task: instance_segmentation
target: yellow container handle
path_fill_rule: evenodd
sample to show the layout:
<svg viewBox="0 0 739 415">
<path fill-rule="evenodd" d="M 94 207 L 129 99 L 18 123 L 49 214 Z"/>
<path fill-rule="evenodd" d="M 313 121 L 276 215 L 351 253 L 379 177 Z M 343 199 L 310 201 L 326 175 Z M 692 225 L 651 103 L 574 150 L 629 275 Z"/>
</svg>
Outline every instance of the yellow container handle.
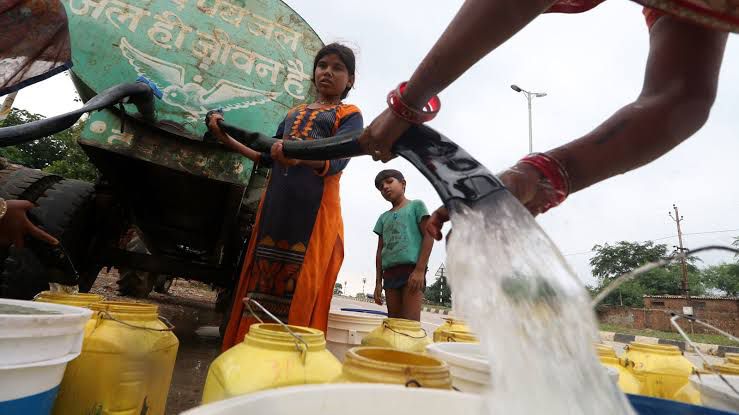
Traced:
<svg viewBox="0 0 739 415">
<path fill-rule="evenodd" d="M 308 349 L 308 345 L 303 338 L 295 333 L 284 323 L 270 312 L 257 301 L 249 297 L 245 297 L 243 301 L 248 310 L 260 323 L 264 323 L 251 307 L 249 303 L 253 303 L 257 306 L 268 316 L 283 327 L 296 341 L 295 343 L 296 349 L 301 356 L 302 363 L 305 364 Z"/>
<path fill-rule="evenodd" d="M 158 318 L 161 322 L 165 324 L 166 328 L 162 329 L 153 328 L 134 325 L 116 318 L 106 310 L 97 312 L 101 314 L 101 319 L 111 320 L 129 327 L 136 329 L 146 330 L 158 332 L 169 332 L 173 331 L 175 327 L 169 320 L 162 316 L 158 316 Z"/>
<path fill-rule="evenodd" d="M 398 334 L 414 339 L 422 339 L 428 337 L 427 333 L 425 329 L 421 327 L 420 329 L 423 331 L 423 336 L 418 337 L 410 335 L 406 333 L 404 333 L 397 331 L 390 327 L 389 323 L 388 323 L 384 321 L 383 323 L 383 327 L 397 334 Z"/>
</svg>

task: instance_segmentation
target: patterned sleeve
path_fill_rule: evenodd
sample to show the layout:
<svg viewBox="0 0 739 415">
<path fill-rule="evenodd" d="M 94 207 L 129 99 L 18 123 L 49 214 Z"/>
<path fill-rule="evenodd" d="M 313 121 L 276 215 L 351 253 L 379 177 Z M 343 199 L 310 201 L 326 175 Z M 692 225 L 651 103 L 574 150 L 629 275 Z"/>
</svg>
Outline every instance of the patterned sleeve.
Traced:
<svg viewBox="0 0 739 415">
<path fill-rule="evenodd" d="M 359 129 L 363 128 L 363 118 L 361 113 L 357 107 L 353 105 L 346 105 L 339 109 L 337 116 L 338 128 L 336 128 L 335 135 L 337 135 Z M 329 167 L 325 174 L 328 175 L 333 175 L 339 173 L 347 166 L 349 159 L 341 159 L 337 160 L 331 160 L 329 163 Z"/>
<path fill-rule="evenodd" d="M 373 232 L 379 236 L 382 236 L 383 232 L 383 223 L 382 219 L 384 215 L 381 215 L 378 219 L 374 227 Z"/>
<path fill-rule="evenodd" d="M 423 201 L 419 200 L 415 200 L 417 201 L 414 201 L 414 207 L 416 219 L 416 222 L 419 224 L 426 217 L 430 216 L 426 206 Z"/>
</svg>

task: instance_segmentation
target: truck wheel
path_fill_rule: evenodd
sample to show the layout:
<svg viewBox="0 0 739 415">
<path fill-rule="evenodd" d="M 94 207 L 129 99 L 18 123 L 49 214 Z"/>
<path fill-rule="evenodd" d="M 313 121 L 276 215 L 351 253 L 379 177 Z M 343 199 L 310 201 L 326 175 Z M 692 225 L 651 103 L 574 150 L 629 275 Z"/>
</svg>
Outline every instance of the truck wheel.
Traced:
<svg viewBox="0 0 739 415">
<path fill-rule="evenodd" d="M 124 296 L 142 299 L 148 297 L 154 286 L 155 278 L 151 273 L 134 270 L 120 270 L 121 274 L 117 283 L 119 294 Z"/>
<path fill-rule="evenodd" d="M 165 275 L 158 275 L 155 279 L 154 290 L 158 293 L 163 294 L 167 294 L 173 282 L 173 278 Z"/>
<path fill-rule="evenodd" d="M 6 200 L 19 199 L 28 200 L 34 202 L 50 187 L 63 179 L 62 177 L 46 173 L 39 170 L 27 168 L 16 165 L 9 165 L 7 168 L 0 171 L 0 196 Z"/>
<path fill-rule="evenodd" d="M 78 180 L 66 179 L 54 184 L 41 195 L 36 202 L 38 207 L 32 210 L 39 223 L 46 231 L 60 240 L 61 246 L 55 249 L 51 249 L 43 243 L 33 243 L 37 248 L 36 252 L 48 268 L 54 268 L 67 278 L 63 281 L 54 281 L 70 285 L 77 284 L 81 292 L 88 292 L 92 286 L 99 273 L 99 269 L 93 269 L 90 259 L 95 232 L 94 211 L 94 184 Z M 60 250 L 56 255 L 48 255 Z"/>
<path fill-rule="evenodd" d="M 40 292 L 49 289 L 48 281 L 44 278 L 45 274 L 45 267 L 31 250 L 27 248 L 21 249 L 10 247 L 7 256 L 4 261 L 2 274 L 0 274 L 0 297 L 27 300 L 33 299 L 34 296 Z"/>
<path fill-rule="evenodd" d="M 33 185 L 49 177 L 33 173 L 27 174 L 23 173 L 19 176 L 12 174 L 7 182 L 1 184 L 5 191 L 12 193 L 11 197 L 23 197 L 36 198 L 37 206 L 31 212 L 38 225 L 61 241 L 61 245 L 55 247 L 31 238 L 27 238 L 25 249 L 12 248 L 4 262 L 4 269 L 0 279 L 4 296 L 21 299 L 32 299 L 38 292 L 49 289 L 48 282 L 56 282 L 67 285 L 79 285 L 81 291 L 88 291 L 97 275 L 97 270 L 91 270 L 88 261 L 93 232 L 93 220 L 92 216 L 94 188 L 92 184 L 76 180 L 62 180 L 52 184 L 37 197 L 31 193 L 40 192 L 40 186 Z M 36 177 L 36 183 L 29 180 L 18 180 L 19 177 Z M 23 168 L 14 173 L 29 170 Z M 27 189 L 19 193 L 16 189 Z"/>
</svg>

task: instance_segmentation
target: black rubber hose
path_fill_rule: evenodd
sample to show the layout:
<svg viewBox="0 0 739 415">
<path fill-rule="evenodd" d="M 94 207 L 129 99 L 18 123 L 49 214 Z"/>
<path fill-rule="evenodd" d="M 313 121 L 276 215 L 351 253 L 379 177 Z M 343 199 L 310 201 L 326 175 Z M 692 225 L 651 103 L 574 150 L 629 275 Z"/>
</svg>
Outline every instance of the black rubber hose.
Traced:
<svg viewBox="0 0 739 415">
<path fill-rule="evenodd" d="M 154 94 L 149 86 L 143 82 L 116 85 L 103 91 L 91 99 L 82 107 L 72 112 L 20 125 L 0 128 L 0 147 L 12 146 L 39 139 L 57 133 L 73 126 L 83 114 L 112 106 L 127 98 L 136 105 L 142 117 L 147 120 L 154 120 L 155 116 L 153 101 Z"/>
<path fill-rule="evenodd" d="M 393 151 L 413 164 L 431 183 L 446 206 L 452 209 L 458 209 L 458 202 L 471 206 L 497 191 L 505 189 L 498 179 L 487 169 L 462 148 L 445 136 L 427 126 L 420 125 L 409 128 L 394 145 Z M 294 141 L 284 141 L 284 152 L 287 157 L 306 160 L 322 160 L 354 157 L 364 155 L 357 140 L 363 130 L 357 130 L 343 134 L 318 140 Z M 277 140 L 259 133 L 249 132 L 221 121 L 220 125 L 230 136 L 257 151 L 269 152 L 271 147 Z"/>
</svg>

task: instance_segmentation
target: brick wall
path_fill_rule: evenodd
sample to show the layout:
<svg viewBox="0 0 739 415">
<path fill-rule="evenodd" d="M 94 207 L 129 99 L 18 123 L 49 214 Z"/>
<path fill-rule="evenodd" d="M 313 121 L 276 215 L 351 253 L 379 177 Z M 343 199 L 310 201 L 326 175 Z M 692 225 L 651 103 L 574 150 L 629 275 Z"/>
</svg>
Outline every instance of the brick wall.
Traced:
<svg viewBox="0 0 739 415">
<path fill-rule="evenodd" d="M 596 310 L 600 322 L 638 329 L 652 329 L 662 331 L 675 331 L 670 322 L 670 312 L 682 313 L 682 307 L 686 304 L 685 299 L 662 298 L 645 298 L 645 308 L 635 308 L 615 306 L 601 306 Z M 705 299 L 705 306 L 697 306 L 702 299 L 691 299 L 695 317 L 739 337 L 739 300 L 717 300 Z M 694 323 L 692 329 L 696 333 L 717 333 L 712 330 Z M 690 323 L 682 318 L 678 322 L 682 328 L 690 328 Z M 658 304 L 664 300 L 664 305 Z"/>
</svg>

